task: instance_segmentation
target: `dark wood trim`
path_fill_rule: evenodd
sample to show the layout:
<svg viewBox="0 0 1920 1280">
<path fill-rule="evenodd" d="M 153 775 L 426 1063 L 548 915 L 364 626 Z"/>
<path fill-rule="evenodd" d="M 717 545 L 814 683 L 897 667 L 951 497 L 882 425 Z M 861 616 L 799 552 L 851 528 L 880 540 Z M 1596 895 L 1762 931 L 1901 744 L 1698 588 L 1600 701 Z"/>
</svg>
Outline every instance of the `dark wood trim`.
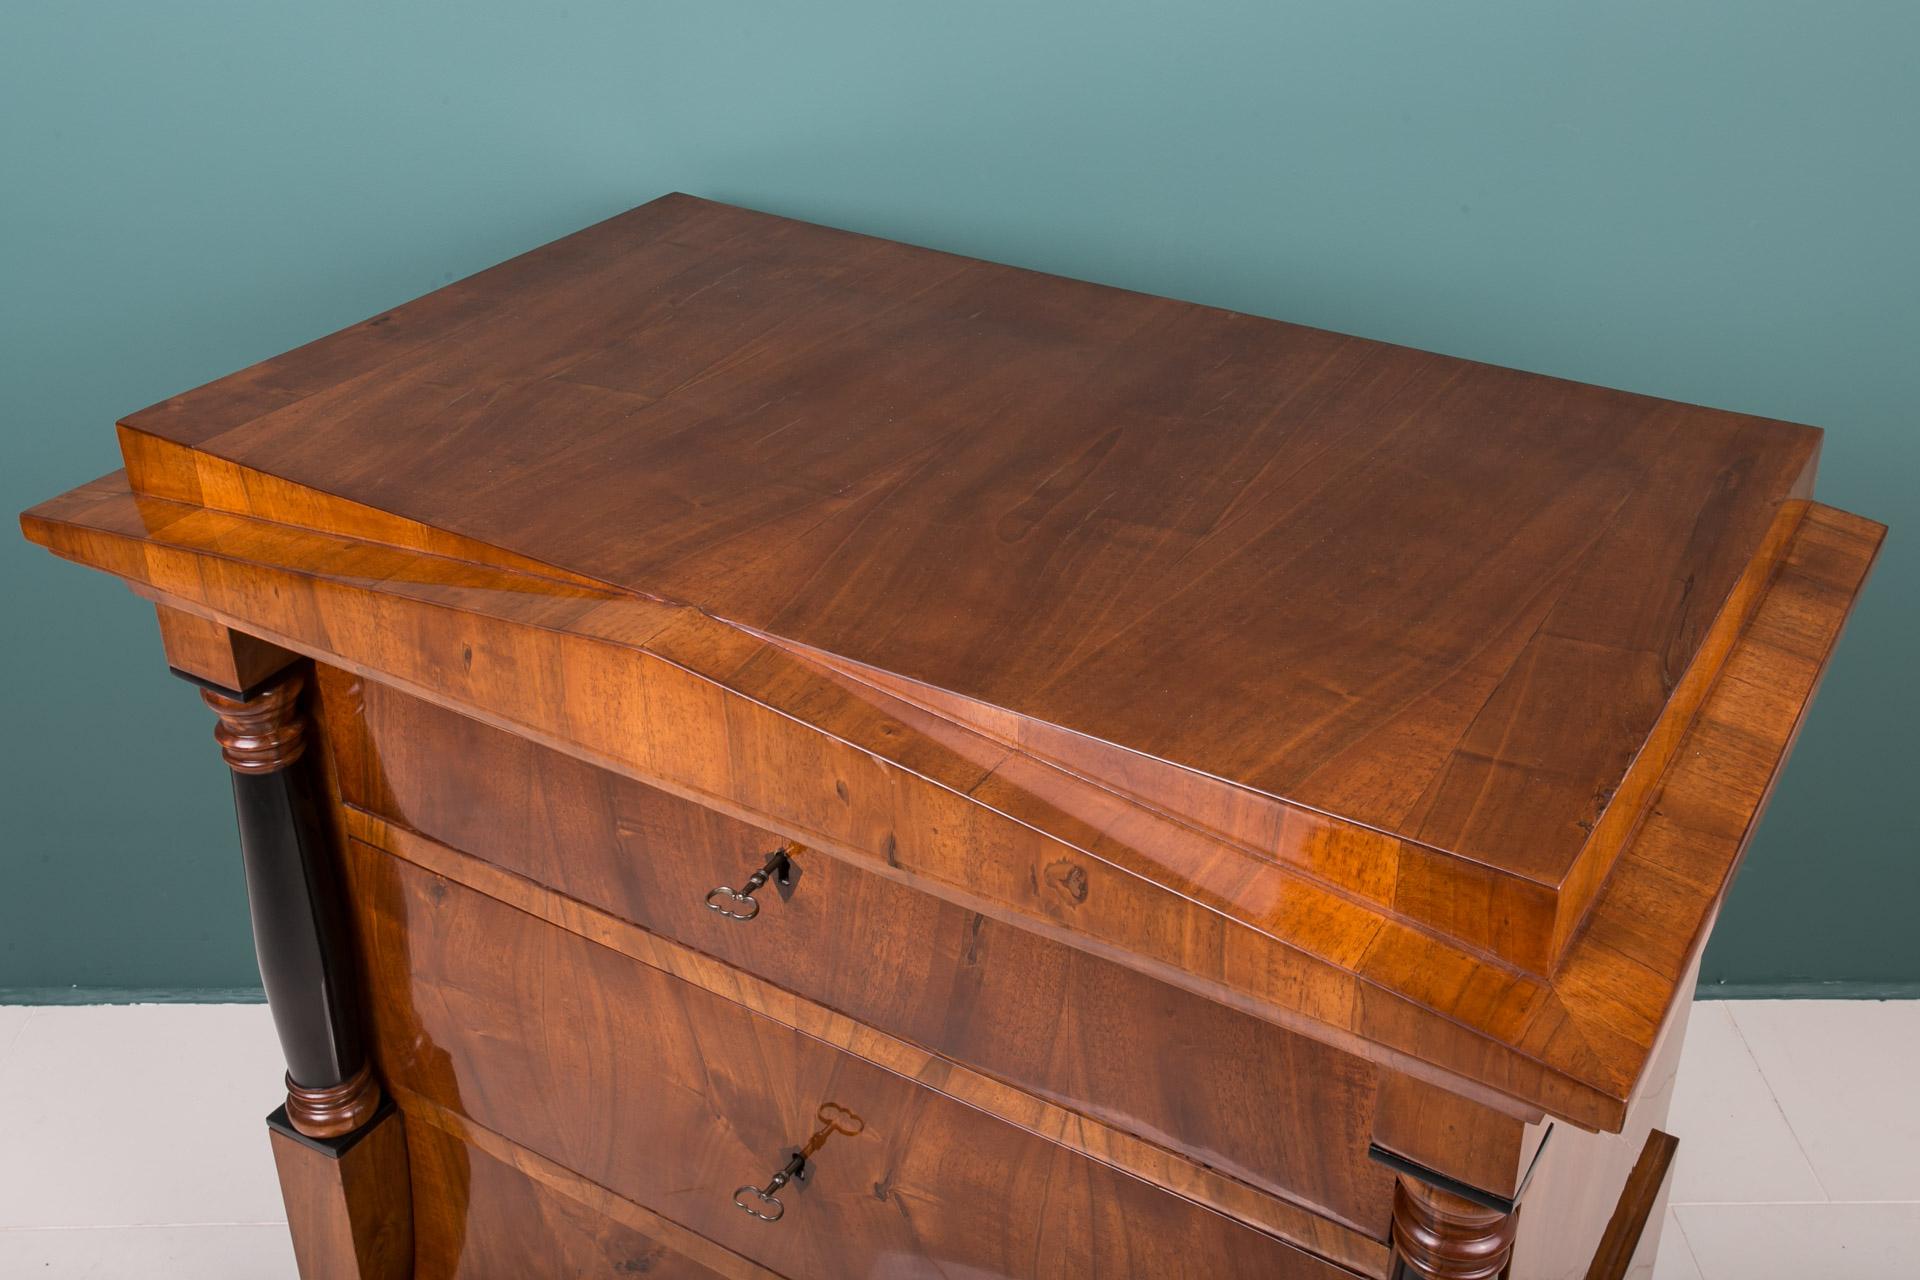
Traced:
<svg viewBox="0 0 1920 1280">
<path fill-rule="evenodd" d="M 1651 1131 L 1631 1172 L 1586 1275 L 1586 1280 L 1622 1280 L 1636 1253 L 1648 1223 L 1669 1175 L 1678 1144 L 1677 1137 L 1656 1129 Z"/>
<path fill-rule="evenodd" d="M 1508 1197 L 1481 1188 L 1408 1158 L 1376 1142 L 1370 1144 L 1367 1153 L 1368 1159 L 1392 1169 L 1398 1174 L 1496 1213 L 1511 1215 L 1517 1209 L 1519 1201 L 1539 1164 L 1554 1129 L 1551 1121 L 1520 1176 L 1516 1188 Z"/>
<path fill-rule="evenodd" d="M 373 1118 L 382 1096 L 372 1077 L 352 993 L 350 956 L 334 861 L 306 759 L 307 721 L 298 704 L 305 677 L 297 670 L 248 700 L 203 689 L 202 697 L 220 718 L 214 734 L 230 769 L 255 943 L 263 982 L 288 1067 L 287 1113 L 293 1128 L 310 1137 L 329 1138 L 350 1134 Z"/>
</svg>

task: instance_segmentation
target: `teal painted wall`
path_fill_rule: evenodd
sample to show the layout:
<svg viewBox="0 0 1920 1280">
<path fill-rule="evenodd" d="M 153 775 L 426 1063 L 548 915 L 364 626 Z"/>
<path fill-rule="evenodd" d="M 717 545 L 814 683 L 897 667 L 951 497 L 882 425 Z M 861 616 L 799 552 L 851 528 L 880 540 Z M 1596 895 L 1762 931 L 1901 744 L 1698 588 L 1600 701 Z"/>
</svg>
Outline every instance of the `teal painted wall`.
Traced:
<svg viewBox="0 0 1920 1280">
<path fill-rule="evenodd" d="M 1920 437 L 1920 8 L 1908 0 L 1378 3 L 817 0 L 813 3 L 238 3 L 69 0 L 4 6 L 0 42 L 0 499 L 12 510 L 117 466 L 111 423 L 124 412 L 294 345 L 672 188 L 1034 267 L 1619 387 L 1827 426 L 1821 495 L 1897 527 L 1708 954 L 1706 979 L 1757 987 L 1826 982 L 1853 994 L 1920 981 L 1915 635 L 1920 633 Z M 0 539 L 4 821 L 0 826 L 0 989 L 224 989 L 255 985 L 222 767 L 193 693 L 163 674 L 150 610 L 115 584 Z"/>
</svg>

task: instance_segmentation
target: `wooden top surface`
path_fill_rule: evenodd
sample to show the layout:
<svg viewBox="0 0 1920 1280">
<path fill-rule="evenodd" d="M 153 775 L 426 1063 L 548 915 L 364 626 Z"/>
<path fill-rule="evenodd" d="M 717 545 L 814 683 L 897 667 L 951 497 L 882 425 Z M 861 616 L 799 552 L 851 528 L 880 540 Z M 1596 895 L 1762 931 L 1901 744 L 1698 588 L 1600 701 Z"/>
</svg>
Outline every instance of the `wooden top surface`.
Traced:
<svg viewBox="0 0 1920 1280">
<path fill-rule="evenodd" d="M 1204 832 L 1148 803 L 688 607 L 524 569 L 476 543 L 422 550 L 420 530 L 371 521 L 383 538 L 339 534 L 136 493 L 116 473 L 25 512 L 24 532 L 59 555 L 121 577 L 138 593 L 408 692 L 803 842 L 805 846 L 1139 969 L 1217 1000 L 1482 1099 L 1618 1130 L 1702 944 L 1885 532 L 1875 523 L 1811 503 L 1578 931 L 1544 976 L 1497 963 L 1453 932 L 1420 927 L 1406 901 L 1361 903 L 1255 846 Z M 230 477 L 199 469 L 211 500 L 233 503 Z M 321 524 L 342 514 L 310 501 L 304 516 Z M 1488 897 L 1476 906 L 1503 916 L 1515 903 Z M 256 476 L 263 497 L 288 499 Z M 1418 868 L 1400 867 L 1403 891 Z"/>
<path fill-rule="evenodd" d="M 1258 846 L 1294 838 L 1243 819 L 1266 804 L 1320 841 L 1297 860 L 1342 889 L 1393 902 L 1374 864 L 1410 853 L 1545 892 L 1548 949 L 1477 934 L 1469 939 L 1537 972 L 1557 954 L 1578 919 L 1555 915 L 1556 893 L 1592 897 L 1807 504 L 1820 434 L 1814 429 L 1630 395 L 919 249 L 672 195 L 278 358 L 132 415 L 122 426 L 135 491 L 320 528 L 327 494 L 527 561 L 709 613 L 1147 798 L 1183 818 Z M 1405 910 L 1447 932 L 1444 876 Z"/>
</svg>

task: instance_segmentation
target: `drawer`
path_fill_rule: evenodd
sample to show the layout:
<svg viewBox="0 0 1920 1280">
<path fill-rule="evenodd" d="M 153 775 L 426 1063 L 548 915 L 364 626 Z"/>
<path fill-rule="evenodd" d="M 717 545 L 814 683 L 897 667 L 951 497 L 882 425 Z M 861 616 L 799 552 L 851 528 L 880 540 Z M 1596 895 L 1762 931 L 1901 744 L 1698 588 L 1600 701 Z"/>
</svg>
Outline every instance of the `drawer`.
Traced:
<svg viewBox="0 0 1920 1280">
<path fill-rule="evenodd" d="M 406 1117 L 406 1142 L 411 1173 L 415 1253 L 414 1280 L 527 1280 L 531 1277 L 563 1276 L 581 1280 L 610 1280 L 643 1275 L 654 1280 L 779 1280 L 776 1274 L 591 1185 L 490 1134 L 484 1148 L 445 1128 L 441 1116 L 417 1109 Z"/>
<path fill-rule="evenodd" d="M 1081 951 L 996 921 L 839 859 L 803 851 L 790 896 L 766 886 L 752 921 L 732 921 L 704 905 L 710 888 L 743 883 L 783 837 L 371 682 L 324 669 L 319 682 L 343 800 L 731 964 L 858 1020 L 1307 1207 L 1376 1240 L 1385 1238 L 1392 1175 L 1364 1157 L 1372 1132 L 1377 1075 L 1373 1064 Z"/>
<path fill-rule="evenodd" d="M 1268 1235 L 970 1107 L 697 987 L 358 841 L 351 841 L 347 867 L 380 1071 L 405 1109 L 441 1108 L 463 1117 L 743 1257 L 792 1277 L 899 1276 L 1169 1276 L 1327 1278 L 1350 1274 Z M 768 1184 L 798 1149 L 809 1153 L 805 1174 L 777 1191 L 778 1208 L 740 1188 Z M 738 1198 L 780 1218 L 766 1222 L 741 1211 Z"/>
</svg>

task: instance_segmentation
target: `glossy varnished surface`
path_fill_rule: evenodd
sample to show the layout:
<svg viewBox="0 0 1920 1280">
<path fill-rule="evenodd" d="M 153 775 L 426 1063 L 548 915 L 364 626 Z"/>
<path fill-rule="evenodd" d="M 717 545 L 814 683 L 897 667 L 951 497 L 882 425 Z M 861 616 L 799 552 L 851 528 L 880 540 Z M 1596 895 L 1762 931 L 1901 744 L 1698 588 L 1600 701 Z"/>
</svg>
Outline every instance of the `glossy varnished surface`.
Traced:
<svg viewBox="0 0 1920 1280">
<path fill-rule="evenodd" d="M 171 670 L 237 697 L 264 687 L 275 674 L 299 659 L 297 655 L 206 619 L 165 606 L 155 608 L 163 647 Z"/>
<path fill-rule="evenodd" d="M 975 707 L 1016 742 L 1045 738 L 1095 775 L 1138 784 L 1137 759 L 1186 766 L 1162 804 L 1538 973 L 1562 953 L 1794 522 L 1813 481 L 1814 430 L 1656 401 L 934 253 L 671 196 L 308 347 L 132 416 L 123 434 L 136 489 L 320 528 L 345 527 L 516 567 L 531 561 L 674 602 Z"/>
<path fill-rule="evenodd" d="M 1366 1157 L 1379 1073 L 1373 1063 L 820 853 L 801 851 L 791 895 L 763 888 L 760 915 L 743 924 L 705 908 L 709 888 L 738 881 L 784 838 L 374 683 L 325 667 L 318 676 L 342 800 L 749 972 L 776 985 L 1033 1093 L 1384 1238 L 1391 1175 Z M 420 843 L 349 813 L 353 833 L 422 856 Z"/>
<path fill-rule="evenodd" d="M 1328 1259 L 1368 1276 L 1385 1276 L 1387 1198 L 1383 1190 L 1371 1231 L 1362 1231 L 1319 1208 L 1278 1196 L 1199 1162 L 1183 1135 L 1154 1135 L 1158 1141 L 1129 1132 L 1116 1119 L 1097 1116 L 995 1078 L 962 1061 L 940 1055 L 904 1038 L 911 1024 L 866 1024 L 760 977 L 416 834 L 349 808 L 345 815 L 352 836 L 421 868 L 751 1011 L 769 1021 L 838 1048 L 1000 1120 Z M 1310 1076 L 1268 1081 L 1274 1091 L 1260 1113 L 1292 1117 L 1303 1109 L 1339 1107 L 1341 1099 L 1318 1088 Z M 1352 1118 L 1336 1115 L 1331 1123 L 1313 1129 L 1327 1145 L 1322 1154 L 1329 1163 L 1347 1165 L 1365 1161 L 1360 1147 L 1340 1148 Z M 842 954 L 857 958 L 859 949 L 835 947 Z M 1072 1072 L 1072 1054 L 1060 1065 Z"/>
<path fill-rule="evenodd" d="M 592 1280 L 616 1280 L 638 1276 L 654 1280 L 781 1280 L 773 1273 L 488 1132 L 481 1131 L 434 1107 L 415 1108 L 409 1145 L 415 1205 L 414 1280 L 519 1280 L 547 1276 Z"/>
<path fill-rule="evenodd" d="M 322 664 L 318 732 L 291 734 L 217 695 L 229 763 L 271 781 L 294 756 L 324 785 L 328 852 L 339 848 L 379 1077 L 424 1142 L 411 1161 L 422 1274 L 577 1273 L 1386 1276 L 1389 1238 L 1423 1276 L 1489 1276 L 1502 1268 L 1527 1170 L 1517 1268 L 1581 1268 L 1663 1103 L 1699 952 L 1885 530 L 1810 501 L 1818 434 L 1015 271 L 674 196 L 122 423 L 126 469 L 26 513 L 28 536 L 153 600 L 176 668 L 233 692 L 302 655 Z M 370 1181 L 289 1185 L 300 1254 L 359 1268 L 405 1251 L 352 1225 Z M 745 877 L 776 846 L 802 877 L 747 927 L 706 911 L 707 889 Z M 810 1161 L 777 1228 L 742 1215 L 733 1186 L 764 1183 L 803 1141 Z M 388 1185 L 404 1158 L 397 1140 L 376 1149 Z"/>
<path fill-rule="evenodd" d="M 165 602 L 239 620 L 259 636 L 390 683 L 740 818 L 767 823 L 817 849 L 1472 1095 L 1596 1127 L 1617 1129 L 1885 532 L 1882 527 L 1817 505 L 1808 512 L 1588 921 L 1547 980 L 1518 973 L 1168 817 L 1127 794 L 1094 783 L 693 611 L 575 583 L 131 495 L 124 476 L 110 476 L 27 513 L 27 532 L 60 554 L 114 573 Z"/>
<path fill-rule="evenodd" d="M 269 1136 L 301 1280 L 407 1280 L 414 1275 L 414 1217 L 409 1174 L 410 1141 L 401 1115 L 390 1107 L 362 1130 L 341 1139 L 306 1139 L 270 1120 Z"/>
<path fill-rule="evenodd" d="M 385 1077 L 404 1107 L 451 1111 L 741 1255 L 794 1278 L 950 1272 L 1012 1278 L 1111 1275 L 1193 1275 L 1334 1280 L 1342 1271 L 1198 1205 L 1015 1127 L 683 981 L 363 844 L 352 843 L 347 856 L 370 976 L 376 1048 Z M 782 1191 L 786 1214 L 777 1224 L 754 1220 L 732 1203 L 736 1186 L 763 1183 L 803 1144 L 813 1152 L 807 1179 Z M 823 1134 L 827 1113 L 841 1119 Z"/>
</svg>

